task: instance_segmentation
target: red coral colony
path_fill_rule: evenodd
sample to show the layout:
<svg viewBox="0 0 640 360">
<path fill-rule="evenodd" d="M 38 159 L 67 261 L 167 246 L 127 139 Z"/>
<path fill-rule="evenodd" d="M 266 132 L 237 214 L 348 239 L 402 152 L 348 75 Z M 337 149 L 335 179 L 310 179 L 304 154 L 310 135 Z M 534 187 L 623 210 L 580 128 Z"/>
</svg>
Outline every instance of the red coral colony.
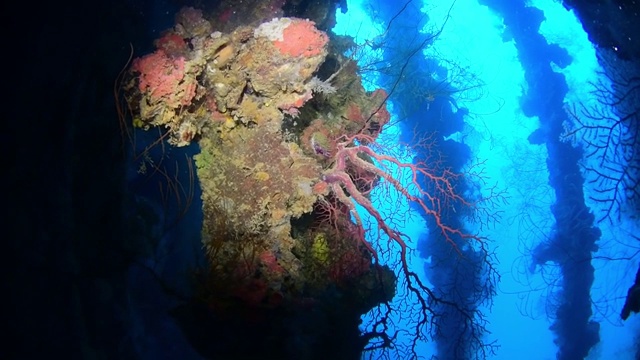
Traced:
<svg viewBox="0 0 640 360">
<path fill-rule="evenodd" d="M 171 145 L 184 146 L 196 141 L 201 153 L 195 155 L 197 181 L 202 191 L 202 243 L 208 259 L 207 269 L 200 274 L 194 301 L 205 310 L 217 329 L 202 335 L 219 344 L 215 350 L 224 356 L 253 356 L 252 351 L 264 352 L 266 358 L 315 358 L 310 356 L 292 357 L 291 353 L 303 354 L 312 351 L 336 351 L 334 358 L 344 358 L 352 350 L 355 359 L 373 336 L 390 345 L 394 334 L 385 334 L 388 312 L 397 310 L 390 304 L 397 290 L 414 300 L 416 331 L 427 322 L 429 290 L 408 266 L 409 241 L 372 202 L 369 192 L 382 185 L 433 217 L 447 240 L 451 235 L 480 240 L 439 222 L 440 198 L 465 204 L 465 200 L 454 192 L 452 183 L 458 175 L 446 172 L 436 173 L 425 164 L 406 163 L 372 146 L 391 117 L 386 107 L 387 91 L 365 92 L 353 61 L 329 50 L 330 37 L 310 20 L 284 17 L 273 18 L 248 12 L 259 25 L 254 27 L 222 21 L 233 18 L 221 13 L 206 19 L 201 11 L 186 7 L 176 17 L 176 25 L 155 42 L 157 51 L 134 60 L 123 88 L 136 126 L 145 129 L 158 126 L 164 129 Z M 360 316 L 382 304 L 375 333 L 360 334 Z M 391 169 L 405 170 L 413 181 L 409 190 Z M 427 177 L 435 186 L 427 190 L 417 184 L 418 177 Z M 334 68 L 320 66 L 330 58 Z"/>
</svg>

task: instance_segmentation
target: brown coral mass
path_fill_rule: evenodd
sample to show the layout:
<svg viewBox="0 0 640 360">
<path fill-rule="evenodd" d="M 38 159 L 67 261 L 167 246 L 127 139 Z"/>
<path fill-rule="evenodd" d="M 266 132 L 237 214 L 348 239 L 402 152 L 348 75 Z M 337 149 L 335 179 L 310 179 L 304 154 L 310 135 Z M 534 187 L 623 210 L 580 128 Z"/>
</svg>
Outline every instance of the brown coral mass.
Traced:
<svg viewBox="0 0 640 360">
<path fill-rule="evenodd" d="M 233 224 L 251 233 L 264 232 L 274 227 L 289 226 L 288 222 L 292 216 L 296 217 L 311 211 L 316 198 L 311 189 L 312 183 L 316 181 L 321 171 L 315 160 L 305 157 L 297 146 L 284 142 L 280 134 L 240 127 L 225 134 L 220 146 L 203 147 L 203 152 L 209 151 L 213 158 L 213 166 L 199 169 L 199 176 L 203 192 L 203 201 L 216 201 L 214 205 L 225 210 Z M 215 133 L 214 137 L 221 136 Z"/>
</svg>

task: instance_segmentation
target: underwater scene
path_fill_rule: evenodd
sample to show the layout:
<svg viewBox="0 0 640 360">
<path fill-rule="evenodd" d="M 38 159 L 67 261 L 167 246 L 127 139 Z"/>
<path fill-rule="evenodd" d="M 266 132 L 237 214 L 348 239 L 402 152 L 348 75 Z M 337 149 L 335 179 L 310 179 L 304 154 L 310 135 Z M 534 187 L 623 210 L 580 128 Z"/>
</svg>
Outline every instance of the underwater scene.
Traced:
<svg viewBox="0 0 640 360">
<path fill-rule="evenodd" d="M 91 93 L 91 115 L 103 108 L 103 136 L 74 142 L 75 134 L 64 137 L 71 148 L 91 148 L 108 155 L 93 157 L 68 149 L 70 196 L 60 189 L 58 198 L 74 215 L 47 219 L 65 224 L 70 240 L 53 264 L 28 254 L 39 274 L 50 271 L 50 285 L 39 279 L 19 294 L 65 292 L 48 299 L 63 311 L 52 315 L 31 302 L 14 301 L 17 351 L 6 358 L 32 358 L 40 348 L 21 345 L 33 326 L 47 328 L 38 346 L 71 359 L 595 359 L 640 360 L 640 59 L 640 5 L 636 1 L 478 0 L 306 0 L 127 1 L 102 14 L 119 19 L 118 31 L 98 37 L 114 59 L 98 55 L 107 66 L 74 67 L 79 85 L 64 94 L 84 105 Z M 74 167 L 97 169 L 93 178 L 76 177 Z M 73 274 L 70 287 L 61 286 L 59 273 Z M 95 120 L 73 129 L 76 134 L 99 125 Z M 81 104 L 67 116 L 86 119 Z M 22 274 L 31 274 L 31 265 L 21 265 Z M 42 243 L 54 244 L 52 232 Z"/>
</svg>

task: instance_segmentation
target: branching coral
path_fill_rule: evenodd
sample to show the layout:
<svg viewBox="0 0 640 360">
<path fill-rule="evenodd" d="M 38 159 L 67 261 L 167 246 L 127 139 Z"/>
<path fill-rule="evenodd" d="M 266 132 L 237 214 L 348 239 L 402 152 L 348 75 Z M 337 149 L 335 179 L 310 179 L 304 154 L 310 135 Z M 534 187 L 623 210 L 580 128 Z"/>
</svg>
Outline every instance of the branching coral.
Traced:
<svg viewBox="0 0 640 360">
<path fill-rule="evenodd" d="M 375 137 L 360 134 L 349 137 L 342 137 L 337 143 L 337 149 L 333 156 L 334 162 L 332 166 L 323 172 L 322 180 L 330 188 L 330 193 L 338 199 L 339 203 L 347 207 L 356 224 L 355 236 L 369 251 L 378 263 L 378 253 L 366 238 L 366 229 L 360 213 L 355 205 L 360 205 L 376 222 L 378 232 L 382 233 L 399 248 L 400 265 L 409 291 L 414 294 L 421 304 L 423 312 L 416 328 L 417 333 L 427 320 L 428 307 L 426 294 L 430 293 L 417 274 L 409 268 L 407 237 L 389 223 L 367 195 L 367 190 L 375 187 L 380 179 L 388 186 L 392 188 L 408 201 L 417 205 L 421 211 L 433 220 L 442 236 L 456 248 L 453 238 L 482 241 L 481 237 L 465 233 L 459 229 L 448 226 L 441 219 L 441 215 L 450 204 L 460 204 L 466 207 L 474 206 L 455 191 L 454 184 L 455 179 L 461 176 L 445 170 L 441 174 L 437 174 L 423 163 L 405 163 L 392 156 L 377 153 L 371 147 L 364 145 L 375 142 Z M 393 168 L 401 170 L 406 169 L 409 174 L 409 185 L 403 183 L 392 172 Z M 434 186 L 429 189 L 422 188 L 419 181 L 420 177 L 429 179 Z M 361 170 L 360 173 L 367 176 L 354 178 L 354 169 Z"/>
</svg>

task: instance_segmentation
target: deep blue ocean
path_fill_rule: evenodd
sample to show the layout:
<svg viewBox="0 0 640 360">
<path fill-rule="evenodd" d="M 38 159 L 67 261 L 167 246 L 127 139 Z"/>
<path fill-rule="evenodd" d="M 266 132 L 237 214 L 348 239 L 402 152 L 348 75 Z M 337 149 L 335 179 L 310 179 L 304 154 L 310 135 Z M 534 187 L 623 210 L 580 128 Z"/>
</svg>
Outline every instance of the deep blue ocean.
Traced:
<svg viewBox="0 0 640 360">
<path fill-rule="evenodd" d="M 482 168 L 482 178 L 478 186 L 467 189 L 469 195 L 484 199 L 501 196 L 491 207 L 495 218 L 473 221 L 473 216 L 460 216 L 466 227 L 478 230 L 487 239 L 485 248 L 468 249 L 470 254 L 491 252 L 490 261 L 499 278 L 493 295 L 486 292 L 486 255 L 470 256 L 479 266 L 462 267 L 446 246 L 438 246 L 438 237 L 429 235 L 429 223 L 409 206 L 406 211 L 388 210 L 393 215 L 408 219 L 403 230 L 415 243 L 413 265 L 442 297 L 483 313 L 482 336 L 486 342 L 496 341 L 494 359 L 636 359 L 640 324 L 636 315 L 623 322 L 620 315 L 629 286 L 633 284 L 640 259 L 639 253 L 636 184 L 637 150 L 632 149 L 637 136 L 638 82 L 626 83 L 636 72 L 615 57 L 616 48 L 597 50 L 573 12 L 556 1 L 491 1 L 459 0 L 452 3 L 426 0 L 402 10 L 402 4 L 349 1 L 349 12 L 339 15 L 335 32 L 355 36 L 360 44 L 378 43 L 361 61 L 365 64 L 374 60 L 397 67 L 391 74 L 397 77 L 399 60 L 429 34 L 437 33 L 436 39 L 412 57 L 400 75 L 406 77 L 389 99 L 395 126 L 386 130 L 388 143 L 415 144 L 415 134 L 437 131 L 445 139 L 438 149 L 452 167 L 466 171 L 476 164 Z M 433 342 L 422 344 L 423 353 L 449 359 L 457 351 L 477 351 L 468 329 L 457 317 L 444 315 L 436 320 L 440 332 Z M 371 87 L 395 85 L 392 75 L 382 70 L 363 75 Z M 428 158 L 433 148 L 412 147 L 410 159 Z M 623 82 L 628 86 L 626 100 L 617 95 Z M 380 194 L 379 204 L 388 203 L 389 193 Z M 635 109 L 625 123 L 625 106 Z M 416 36 L 415 30 L 422 30 L 423 37 Z"/>
</svg>

